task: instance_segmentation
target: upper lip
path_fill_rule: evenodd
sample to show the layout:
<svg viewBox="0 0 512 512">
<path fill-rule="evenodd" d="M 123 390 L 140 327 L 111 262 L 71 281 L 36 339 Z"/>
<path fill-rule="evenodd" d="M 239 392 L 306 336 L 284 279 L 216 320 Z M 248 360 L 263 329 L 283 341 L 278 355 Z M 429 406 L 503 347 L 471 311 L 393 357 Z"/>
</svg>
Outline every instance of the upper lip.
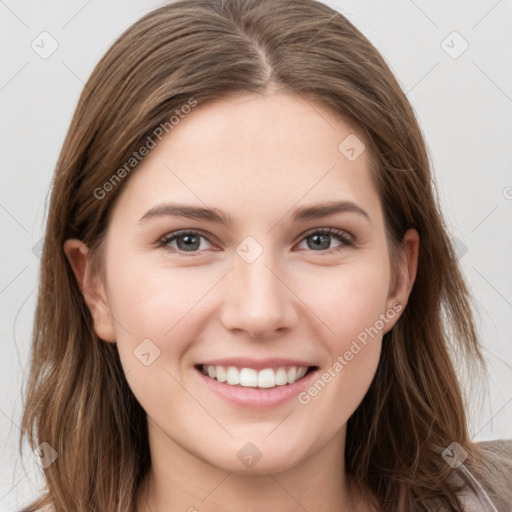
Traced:
<svg viewBox="0 0 512 512">
<path fill-rule="evenodd" d="M 260 370 L 268 368 L 276 368 L 288 366 L 307 367 L 316 366 L 311 363 L 292 359 L 284 358 L 252 359 L 254 358 L 227 358 L 223 359 L 219 359 L 204 361 L 198 364 L 198 366 L 222 366 L 227 367 L 231 366 L 239 368 L 251 368 L 256 370 Z"/>
</svg>

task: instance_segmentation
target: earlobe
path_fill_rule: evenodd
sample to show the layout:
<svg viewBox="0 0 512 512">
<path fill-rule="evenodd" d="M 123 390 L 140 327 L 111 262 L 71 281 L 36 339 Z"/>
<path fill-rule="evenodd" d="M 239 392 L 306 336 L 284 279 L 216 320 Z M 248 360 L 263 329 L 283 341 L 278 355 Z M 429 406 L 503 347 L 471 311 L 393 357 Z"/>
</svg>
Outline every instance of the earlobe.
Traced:
<svg viewBox="0 0 512 512">
<path fill-rule="evenodd" d="M 78 239 L 68 239 L 64 244 L 63 248 L 74 274 L 85 301 L 91 313 L 94 323 L 94 329 L 97 336 L 105 341 L 115 342 L 116 340 L 113 318 L 110 309 L 105 291 L 104 285 L 99 275 L 92 273 L 88 247 Z"/>
</svg>

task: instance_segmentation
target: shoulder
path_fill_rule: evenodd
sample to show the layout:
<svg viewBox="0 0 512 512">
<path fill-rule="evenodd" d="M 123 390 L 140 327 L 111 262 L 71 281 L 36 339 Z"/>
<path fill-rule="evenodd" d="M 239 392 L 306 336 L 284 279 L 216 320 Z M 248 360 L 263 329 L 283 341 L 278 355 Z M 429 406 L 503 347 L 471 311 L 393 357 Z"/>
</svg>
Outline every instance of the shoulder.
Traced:
<svg viewBox="0 0 512 512">
<path fill-rule="evenodd" d="M 461 494 L 461 498 L 468 512 L 487 511 L 509 512 L 512 508 L 512 440 L 497 440 L 474 443 L 478 454 L 477 460 L 471 464 L 471 474 L 466 476 L 475 478 L 475 482 L 468 481 L 468 488 Z M 486 500 L 490 500 L 495 508 L 492 508 Z"/>
<path fill-rule="evenodd" d="M 476 446 L 483 455 L 512 470 L 512 439 L 509 440 L 505 440 L 485 441 L 476 443 Z"/>
<path fill-rule="evenodd" d="M 498 485 L 506 486 L 508 491 L 512 493 L 512 439 L 510 440 L 501 440 L 480 442 L 475 445 L 478 450 L 484 466 L 487 470 L 488 475 L 490 479 L 488 483 L 492 485 L 494 483 Z"/>
</svg>

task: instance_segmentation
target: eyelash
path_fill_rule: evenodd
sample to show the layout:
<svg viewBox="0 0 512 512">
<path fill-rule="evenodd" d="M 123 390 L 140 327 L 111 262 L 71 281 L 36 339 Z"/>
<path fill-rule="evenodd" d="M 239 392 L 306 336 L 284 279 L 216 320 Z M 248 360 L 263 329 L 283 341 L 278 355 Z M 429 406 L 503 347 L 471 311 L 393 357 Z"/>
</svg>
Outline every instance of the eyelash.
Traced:
<svg viewBox="0 0 512 512">
<path fill-rule="evenodd" d="M 330 249 L 317 251 L 309 250 L 312 252 L 325 253 L 329 253 L 340 250 L 348 246 L 354 246 L 355 244 L 346 234 L 344 231 L 331 228 L 316 228 L 305 233 L 301 238 L 300 242 L 316 234 L 333 236 L 341 242 L 341 245 Z M 181 237 L 190 235 L 195 236 L 199 235 L 207 240 L 211 243 L 206 233 L 199 230 L 182 230 L 167 234 L 159 240 L 158 247 L 168 249 L 168 244 L 174 240 Z M 188 256 L 192 256 L 196 255 L 201 251 L 184 251 L 172 248 L 174 252 Z"/>
</svg>

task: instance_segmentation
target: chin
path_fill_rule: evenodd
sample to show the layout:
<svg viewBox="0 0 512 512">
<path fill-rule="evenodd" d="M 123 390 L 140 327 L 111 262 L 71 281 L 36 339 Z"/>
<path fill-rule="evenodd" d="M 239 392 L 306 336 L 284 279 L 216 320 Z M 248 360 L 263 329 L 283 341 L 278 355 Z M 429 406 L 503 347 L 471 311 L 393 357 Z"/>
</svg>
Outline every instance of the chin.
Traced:
<svg viewBox="0 0 512 512">
<path fill-rule="evenodd" d="M 239 442 L 235 442 L 236 446 L 232 448 L 226 448 L 222 457 L 214 456 L 211 462 L 225 470 L 238 475 L 254 475 L 271 473 L 275 473 L 288 470 L 299 464 L 304 455 L 298 454 L 296 449 L 288 444 L 280 442 L 273 443 L 268 440 L 261 439 L 261 443 L 256 437 L 253 442 L 249 441 Z M 234 452 L 235 457 L 231 456 Z"/>
</svg>

